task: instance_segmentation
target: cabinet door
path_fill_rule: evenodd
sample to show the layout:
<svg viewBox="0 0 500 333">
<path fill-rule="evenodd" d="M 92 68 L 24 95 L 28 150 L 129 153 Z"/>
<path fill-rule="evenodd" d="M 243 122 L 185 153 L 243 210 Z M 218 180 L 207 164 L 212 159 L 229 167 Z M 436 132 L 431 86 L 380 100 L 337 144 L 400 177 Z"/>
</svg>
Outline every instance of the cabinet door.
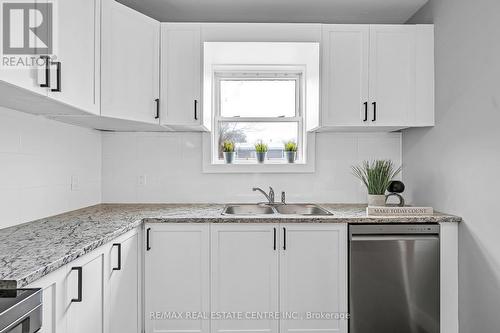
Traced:
<svg viewBox="0 0 500 333">
<path fill-rule="evenodd" d="M 200 99 L 201 93 L 201 56 L 200 25 L 196 24 L 169 24 L 162 24 L 162 52 L 161 87 L 162 104 L 161 108 L 162 112 L 162 123 L 166 125 L 180 126 L 185 125 L 197 125 L 201 124 L 201 103 Z"/>
<path fill-rule="evenodd" d="M 370 93 L 370 111 L 369 122 L 376 126 L 406 126 L 415 110 L 416 64 L 416 26 L 388 25 L 370 25 L 370 83 L 369 87 Z"/>
<path fill-rule="evenodd" d="M 99 51 L 100 43 L 99 16 L 101 5 L 101 0 L 60 0 L 54 3 L 54 50 L 57 57 L 56 63 L 52 65 L 51 84 L 51 89 L 49 89 L 49 97 L 94 114 L 99 114 L 99 73 L 100 63 Z"/>
<path fill-rule="evenodd" d="M 159 98 L 159 61 L 160 23 L 113 0 L 103 0 L 102 29 L 102 95 L 101 114 L 105 116 L 154 124 L 159 124 L 159 119 L 157 113 L 157 104 L 155 100 Z"/>
<path fill-rule="evenodd" d="M 323 97 L 322 118 L 323 126 L 362 126 L 368 123 L 367 109 L 368 105 L 368 74 L 369 52 L 369 25 L 325 25 L 323 29 Z"/>
<path fill-rule="evenodd" d="M 66 301 L 64 289 L 65 281 L 67 274 L 67 267 L 64 266 L 29 285 L 25 288 L 41 288 L 43 291 L 43 296 L 42 327 L 39 333 L 67 333 L 65 312 L 66 310 Z"/>
<path fill-rule="evenodd" d="M 192 319 L 186 317 L 187 313 L 207 314 L 209 310 L 209 224 L 172 224 L 166 225 L 152 224 L 146 226 L 145 279 L 145 325 L 147 333 L 159 332 L 182 333 L 209 333 L 209 321 L 199 317 Z M 182 316 L 170 319 L 165 316 L 155 316 L 155 313 L 167 314 L 176 312 Z"/>
<path fill-rule="evenodd" d="M 97 250 L 78 259 L 71 263 L 66 280 L 67 310 L 67 332 L 76 333 L 103 333 L 103 304 L 104 300 L 103 293 L 103 283 L 104 279 L 103 272 L 103 253 Z M 81 274 L 79 277 L 79 269 L 81 269 Z"/>
<path fill-rule="evenodd" d="M 47 88 L 39 86 L 41 83 L 45 83 L 45 71 L 37 66 L 30 68 L 23 68 L 23 66 L 4 66 L 0 65 L 0 80 L 8 83 L 31 91 L 41 95 L 47 95 Z M 21 56 L 15 55 L 12 59 L 13 64 L 22 59 L 34 57 L 32 58 L 37 59 L 44 54 L 36 48 L 35 54 L 29 55 L 23 55 Z M 44 43 L 39 39 L 33 39 L 29 39 L 30 46 L 41 47 L 46 47 L 40 44 Z M 11 23 L 22 23 L 22 18 L 18 17 L 24 13 L 18 11 L 18 15 L 19 16 L 11 15 Z M 3 1 L 0 7 L 0 17 L 4 18 L 4 15 L 9 15 L 9 13 L 4 13 Z M 45 0 L 29 1 L 36 5 L 40 4 L 44 5 L 48 2 Z M 26 42 L 26 36 L 17 35 L 18 38 L 22 38 Z M 9 59 L 10 56 L 7 54 L 3 56 Z M 17 32 L 19 35 L 20 31 Z"/>
<path fill-rule="evenodd" d="M 138 316 L 141 303 L 140 292 L 140 274 L 141 270 L 139 264 L 139 235 L 136 231 L 125 239 L 120 239 L 113 243 L 112 247 L 108 247 L 109 260 L 107 261 L 109 264 L 107 269 L 109 282 L 109 296 L 108 300 L 109 310 L 109 333 L 136 333 L 140 331 L 139 318 Z"/>
<path fill-rule="evenodd" d="M 281 333 L 302 332 L 347 332 L 347 320 L 337 320 L 333 318 L 326 318 L 307 317 L 308 313 L 315 315 L 325 314 L 333 316 L 347 312 L 347 226 L 332 224 L 288 224 L 281 227 L 282 238 L 280 262 L 280 313 L 296 313 L 305 317 L 301 319 L 281 320 Z"/>
<path fill-rule="evenodd" d="M 274 313 L 278 311 L 278 271 L 277 226 L 270 224 L 248 225 L 225 225 L 212 225 L 212 261 L 211 311 L 217 313 L 242 312 L 243 318 L 233 320 L 216 318 L 211 323 L 213 333 L 248 332 L 278 332 L 279 321 L 274 319 L 257 319 L 246 316 L 252 313 Z"/>
</svg>

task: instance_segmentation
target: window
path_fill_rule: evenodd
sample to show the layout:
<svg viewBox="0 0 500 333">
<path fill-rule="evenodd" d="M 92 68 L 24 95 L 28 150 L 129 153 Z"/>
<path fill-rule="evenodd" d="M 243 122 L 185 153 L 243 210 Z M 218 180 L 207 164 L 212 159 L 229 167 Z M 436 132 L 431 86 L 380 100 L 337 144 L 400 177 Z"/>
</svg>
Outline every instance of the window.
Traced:
<svg viewBox="0 0 500 333">
<path fill-rule="evenodd" d="M 301 72 L 231 72 L 216 72 L 214 79 L 214 101 L 213 162 L 218 163 L 223 163 L 222 143 L 226 140 L 235 142 L 236 163 L 257 163 L 254 144 L 261 141 L 268 145 L 267 163 L 285 163 L 284 142 L 293 141 L 298 144 L 298 163 L 303 162 L 305 134 L 302 103 L 303 99 L 303 76 Z"/>
</svg>

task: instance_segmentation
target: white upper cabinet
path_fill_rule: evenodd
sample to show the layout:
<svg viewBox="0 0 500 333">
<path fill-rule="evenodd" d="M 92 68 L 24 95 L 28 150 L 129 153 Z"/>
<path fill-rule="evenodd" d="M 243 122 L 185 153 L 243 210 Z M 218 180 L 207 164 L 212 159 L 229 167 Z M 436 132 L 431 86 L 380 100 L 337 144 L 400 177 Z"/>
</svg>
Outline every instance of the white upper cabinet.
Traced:
<svg viewBox="0 0 500 333">
<path fill-rule="evenodd" d="M 33 54 L 19 57 L 16 55 L 2 54 L 6 59 L 10 59 L 13 61 L 6 63 L 10 65 L 4 65 L 0 66 L 0 80 L 7 83 L 36 93 L 43 96 L 47 95 L 47 88 L 43 86 L 45 82 L 45 71 L 37 66 L 25 68 L 22 66 L 14 66 L 18 59 L 23 59 L 26 57 L 32 57 L 41 63 L 43 62 L 41 58 L 46 54 L 43 49 L 46 45 L 38 38 L 33 39 L 29 38 L 28 43 L 22 46 L 34 47 Z M 4 18 L 10 15 L 11 25 L 21 18 L 14 15 L 3 11 L 7 9 L 2 5 L 0 8 L 0 17 Z M 9 40 L 4 39 L 2 45 L 5 46 L 20 47 L 21 45 L 15 43 L 15 38 L 16 34 L 12 34 Z M 45 0 L 31 1 L 37 6 L 38 4 L 43 5 L 48 2 Z M 26 43 L 25 35 L 20 35 L 20 31 L 16 31 L 18 38 L 23 38 L 23 42 Z M 42 33 L 47 33 L 48 25 L 44 25 L 45 29 Z M 24 15 L 24 13 L 18 11 L 18 15 Z M 41 27 L 40 27 L 35 31 L 40 31 Z M 7 37 L 7 33 L 3 36 Z"/>
<path fill-rule="evenodd" d="M 262 223 L 264 224 L 252 225 L 226 224 L 212 225 L 212 259 L 211 280 L 212 284 L 211 293 L 211 311 L 217 313 L 239 312 L 244 313 L 256 312 L 261 313 L 274 313 L 279 311 L 278 298 L 278 254 L 277 233 L 278 225 Z M 211 321 L 211 333 L 263 332 L 278 333 L 278 320 L 270 319 L 259 319 L 247 317 L 239 319 L 223 319 Z"/>
<path fill-rule="evenodd" d="M 162 23 L 161 37 L 161 123 L 173 129 L 192 129 L 201 128 L 203 114 L 201 108 L 201 82 L 202 78 L 201 71 L 201 36 L 200 24 L 180 23 Z"/>
<path fill-rule="evenodd" d="M 0 70 L 0 80 L 13 86 L 0 85 L 1 105 L 35 114 L 74 115 L 94 115 L 99 114 L 100 53 L 100 26 L 99 21 L 101 5 L 101 0 L 56 0 L 50 2 L 52 10 L 44 13 L 52 13 L 52 31 L 46 31 L 48 38 L 47 44 L 39 38 L 35 38 L 33 44 L 36 48 L 33 55 L 19 56 L 23 59 L 31 57 L 38 58 L 47 56 L 46 45 L 52 45 L 52 52 L 49 60 L 39 61 L 38 65 L 28 69 L 14 68 Z M 36 4 L 47 5 L 47 1 L 38 0 Z M 41 14 L 42 21 L 50 19 Z M 41 26 L 48 27 L 49 23 Z M 17 87 L 22 89 L 13 90 Z"/>
<path fill-rule="evenodd" d="M 410 125 L 410 117 L 415 111 L 416 57 L 416 26 L 371 25 L 370 30 L 370 72 L 369 79 L 370 107 L 368 121 L 372 126 L 397 126 Z"/>
<path fill-rule="evenodd" d="M 339 124 L 346 126 L 359 126 L 364 119 L 365 110 L 368 106 L 369 48 L 369 25 L 334 25 L 323 28 L 323 76 L 322 80 L 323 112 L 322 126 L 335 126 Z"/>
<path fill-rule="evenodd" d="M 102 80 L 101 115 L 103 116 L 154 124 L 159 124 L 159 61 L 160 23 L 113 0 L 103 0 L 102 19 Z"/>
<path fill-rule="evenodd" d="M 50 98 L 54 99 L 93 114 L 99 114 L 99 103 L 100 59 L 99 55 L 100 41 L 99 16 L 101 0 L 60 0 L 55 3 L 54 10 L 54 49 L 57 59 L 52 61 L 52 67 L 49 94 Z"/>
<path fill-rule="evenodd" d="M 415 126 L 434 126 L 434 91 L 433 30 L 432 26 L 400 25 L 324 25 L 323 30 L 323 86 L 322 127 L 336 129 L 373 129 L 392 130 Z"/>
</svg>

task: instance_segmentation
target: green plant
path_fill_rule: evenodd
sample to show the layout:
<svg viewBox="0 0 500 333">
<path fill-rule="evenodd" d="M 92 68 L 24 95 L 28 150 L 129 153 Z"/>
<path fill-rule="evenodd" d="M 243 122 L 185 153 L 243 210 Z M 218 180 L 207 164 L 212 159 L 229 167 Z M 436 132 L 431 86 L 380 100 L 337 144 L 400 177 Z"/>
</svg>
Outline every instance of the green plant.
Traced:
<svg viewBox="0 0 500 333">
<path fill-rule="evenodd" d="M 260 141 L 255 144 L 255 149 L 257 153 L 264 153 L 268 151 L 268 145 L 264 143 L 261 141 Z"/>
<path fill-rule="evenodd" d="M 235 148 L 235 143 L 229 140 L 225 140 L 227 141 L 224 141 L 222 146 L 223 150 L 223 152 L 234 152 Z"/>
<path fill-rule="evenodd" d="M 368 194 L 373 195 L 384 195 L 390 183 L 396 175 L 397 176 L 401 171 L 401 167 L 396 168 L 393 162 L 389 160 L 376 160 L 372 162 L 364 161 L 360 166 L 352 166 L 353 175 L 358 178 L 364 183 L 368 190 Z"/>
<path fill-rule="evenodd" d="M 293 141 L 289 141 L 284 144 L 284 150 L 288 152 L 296 152 L 298 148 L 297 144 Z"/>
</svg>

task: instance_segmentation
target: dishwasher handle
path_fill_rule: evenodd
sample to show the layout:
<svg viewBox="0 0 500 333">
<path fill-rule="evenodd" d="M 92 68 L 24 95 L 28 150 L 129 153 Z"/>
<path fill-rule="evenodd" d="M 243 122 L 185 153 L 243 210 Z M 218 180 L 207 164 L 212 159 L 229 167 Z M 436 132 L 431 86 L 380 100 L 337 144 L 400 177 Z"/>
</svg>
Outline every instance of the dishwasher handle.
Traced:
<svg viewBox="0 0 500 333">
<path fill-rule="evenodd" d="M 396 241 L 400 240 L 404 241 L 419 240 L 439 240 L 439 235 L 423 234 L 419 235 L 415 234 L 413 235 L 351 235 L 351 241 Z"/>
</svg>

